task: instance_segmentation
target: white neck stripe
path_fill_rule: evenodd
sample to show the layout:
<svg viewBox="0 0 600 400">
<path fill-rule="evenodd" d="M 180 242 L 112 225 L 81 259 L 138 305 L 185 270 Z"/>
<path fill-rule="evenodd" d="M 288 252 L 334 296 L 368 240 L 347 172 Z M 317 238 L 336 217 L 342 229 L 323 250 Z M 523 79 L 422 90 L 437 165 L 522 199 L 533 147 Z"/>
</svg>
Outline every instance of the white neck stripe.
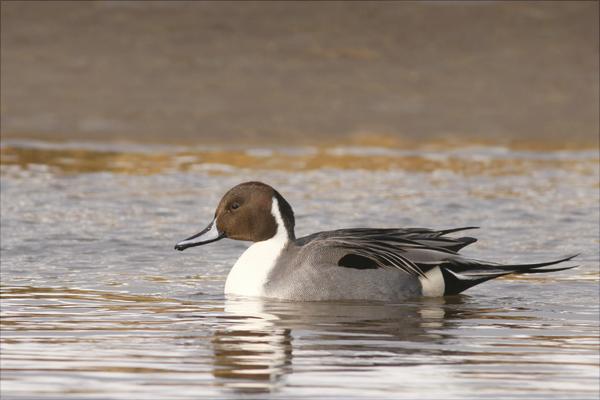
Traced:
<svg viewBox="0 0 600 400">
<path fill-rule="evenodd" d="M 278 258 L 288 242 L 289 238 L 279 208 L 278 200 L 273 196 L 272 203 L 271 212 L 276 222 L 277 228 L 274 236 L 269 239 L 252 244 L 240 257 L 235 264 L 228 275 L 225 287 L 225 293 L 230 294 L 246 296 L 262 296 L 264 293 L 264 287 L 268 282 L 269 274 L 275 266 Z"/>
<path fill-rule="evenodd" d="M 275 219 L 277 227 L 276 233 L 270 240 L 284 236 L 286 242 L 289 236 L 279 209 L 279 204 L 277 198 L 273 196 L 272 201 L 271 213 Z"/>
</svg>

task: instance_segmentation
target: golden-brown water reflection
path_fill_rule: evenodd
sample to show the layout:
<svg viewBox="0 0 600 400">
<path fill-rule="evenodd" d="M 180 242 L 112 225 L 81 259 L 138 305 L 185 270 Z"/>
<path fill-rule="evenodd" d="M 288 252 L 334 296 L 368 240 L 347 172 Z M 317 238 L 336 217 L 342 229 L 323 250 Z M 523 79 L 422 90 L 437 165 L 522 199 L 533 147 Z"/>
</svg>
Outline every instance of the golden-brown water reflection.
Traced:
<svg viewBox="0 0 600 400">
<path fill-rule="evenodd" d="M 388 170 L 398 169 L 415 172 L 429 172 L 444 170 L 467 175 L 495 175 L 525 174 L 534 169 L 557 168 L 589 174 L 595 173 L 599 157 L 589 156 L 582 158 L 575 153 L 575 157 L 543 157 L 543 153 L 528 153 L 529 157 L 517 154 L 483 155 L 428 151 L 403 151 L 398 149 L 359 147 L 344 148 L 328 147 L 289 150 L 283 149 L 227 150 L 221 149 L 166 152 L 139 152 L 101 151 L 90 149 L 53 149 L 5 145 L 0 149 L 2 165 L 14 165 L 25 169 L 32 165 L 42 165 L 59 172 L 67 174 L 101 172 L 121 173 L 143 175 L 174 171 L 192 171 L 198 168 L 215 172 L 220 170 L 217 166 L 225 166 L 246 169 L 266 169 L 288 171 L 302 171 L 329 168 L 341 169 Z"/>
</svg>

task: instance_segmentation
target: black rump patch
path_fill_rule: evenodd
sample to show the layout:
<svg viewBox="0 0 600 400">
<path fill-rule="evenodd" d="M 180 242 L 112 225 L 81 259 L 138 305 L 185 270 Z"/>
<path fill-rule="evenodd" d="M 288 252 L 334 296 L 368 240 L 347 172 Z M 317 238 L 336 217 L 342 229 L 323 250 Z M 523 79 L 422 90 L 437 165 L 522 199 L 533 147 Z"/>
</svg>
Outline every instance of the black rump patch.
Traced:
<svg viewBox="0 0 600 400">
<path fill-rule="evenodd" d="M 341 258 L 338 262 L 338 266 L 357 269 L 377 269 L 378 267 L 376 263 L 372 260 L 366 257 L 361 256 L 353 254 L 347 254 Z"/>
<path fill-rule="evenodd" d="M 454 274 L 449 270 L 448 266 L 441 265 L 440 268 L 444 281 L 445 287 L 444 294 L 445 296 L 458 294 L 467 289 L 471 287 L 502 275 L 506 275 L 506 273 L 502 274 L 487 276 L 479 278 L 472 279 L 462 280 Z"/>
</svg>

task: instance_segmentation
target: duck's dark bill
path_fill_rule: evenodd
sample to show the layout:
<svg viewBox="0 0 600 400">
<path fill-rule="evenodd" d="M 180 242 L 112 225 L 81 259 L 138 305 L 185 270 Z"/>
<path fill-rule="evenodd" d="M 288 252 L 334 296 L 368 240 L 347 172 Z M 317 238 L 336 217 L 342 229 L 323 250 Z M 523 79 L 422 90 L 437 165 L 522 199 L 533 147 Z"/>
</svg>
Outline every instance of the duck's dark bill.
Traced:
<svg viewBox="0 0 600 400">
<path fill-rule="evenodd" d="M 225 233 L 220 233 L 217 228 L 214 219 L 205 229 L 198 233 L 176 244 L 174 248 L 177 250 L 182 251 L 187 248 L 197 246 L 214 242 L 226 237 Z"/>
</svg>

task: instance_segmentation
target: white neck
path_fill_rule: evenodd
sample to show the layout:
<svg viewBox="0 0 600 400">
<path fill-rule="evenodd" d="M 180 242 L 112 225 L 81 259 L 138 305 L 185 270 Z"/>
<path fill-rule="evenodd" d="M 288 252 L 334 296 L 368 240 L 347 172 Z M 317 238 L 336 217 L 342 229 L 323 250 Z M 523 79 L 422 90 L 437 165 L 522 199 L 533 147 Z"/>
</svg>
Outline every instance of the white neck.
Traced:
<svg viewBox="0 0 600 400">
<path fill-rule="evenodd" d="M 240 257 L 231 270 L 227 278 L 225 286 L 225 293 L 230 294 L 246 296 L 262 296 L 264 293 L 264 287 L 268 280 L 269 274 L 274 267 L 279 256 L 288 241 L 288 235 L 282 217 L 280 213 L 277 199 L 273 196 L 271 212 L 276 221 L 277 227 L 275 235 L 269 239 L 252 244 Z"/>
</svg>

